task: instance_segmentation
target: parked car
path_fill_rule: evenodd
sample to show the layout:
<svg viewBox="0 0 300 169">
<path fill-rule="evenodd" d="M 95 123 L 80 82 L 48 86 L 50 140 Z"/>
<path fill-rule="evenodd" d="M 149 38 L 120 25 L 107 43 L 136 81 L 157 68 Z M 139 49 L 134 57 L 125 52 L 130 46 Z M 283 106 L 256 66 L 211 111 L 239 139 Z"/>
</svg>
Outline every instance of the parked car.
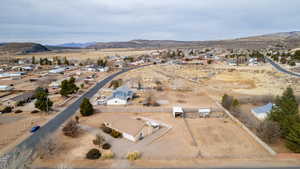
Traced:
<svg viewBox="0 0 300 169">
<path fill-rule="evenodd" d="M 33 133 L 40 129 L 40 126 L 35 126 L 31 128 L 30 132 Z"/>
</svg>

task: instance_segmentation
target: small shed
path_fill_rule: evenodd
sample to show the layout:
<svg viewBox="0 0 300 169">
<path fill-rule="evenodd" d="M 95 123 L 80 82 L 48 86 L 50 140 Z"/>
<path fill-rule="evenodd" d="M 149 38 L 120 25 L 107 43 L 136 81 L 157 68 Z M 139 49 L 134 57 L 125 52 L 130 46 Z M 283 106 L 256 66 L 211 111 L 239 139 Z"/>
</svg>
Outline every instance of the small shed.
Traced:
<svg viewBox="0 0 300 169">
<path fill-rule="evenodd" d="M 173 109 L 172 113 L 174 118 L 179 117 L 183 117 L 184 116 L 184 112 L 182 108 L 183 107 L 181 107 L 175 106 L 177 107 L 173 107 Z"/>
<path fill-rule="evenodd" d="M 258 107 L 251 109 L 251 111 L 254 115 L 255 116 L 260 120 L 264 120 L 268 115 L 271 111 L 273 107 L 273 103 L 268 103 L 268 104 Z"/>
<path fill-rule="evenodd" d="M 14 88 L 13 87 L 5 85 L 0 85 L 0 91 L 10 91 Z"/>
<path fill-rule="evenodd" d="M 210 115 L 211 111 L 211 109 L 209 108 L 199 108 L 198 111 L 200 117 L 208 117 Z"/>
</svg>

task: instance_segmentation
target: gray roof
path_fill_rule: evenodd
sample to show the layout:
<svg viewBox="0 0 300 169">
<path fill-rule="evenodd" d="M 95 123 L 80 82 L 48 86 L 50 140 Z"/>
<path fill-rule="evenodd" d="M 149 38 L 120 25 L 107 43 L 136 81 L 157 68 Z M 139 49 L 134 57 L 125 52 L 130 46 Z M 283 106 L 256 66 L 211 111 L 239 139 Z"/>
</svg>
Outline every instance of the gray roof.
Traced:
<svg viewBox="0 0 300 169">
<path fill-rule="evenodd" d="M 118 98 L 124 100 L 131 99 L 133 96 L 133 91 L 126 86 L 122 86 L 118 88 L 113 92 L 112 97 L 111 97 L 108 99 L 114 98 Z"/>
<path fill-rule="evenodd" d="M 263 114 L 268 113 L 272 110 L 273 104 L 271 103 L 269 103 L 265 105 L 260 107 L 253 108 L 252 111 L 257 114 Z"/>
<path fill-rule="evenodd" d="M 25 100 L 33 98 L 35 94 L 35 92 L 31 91 L 33 92 L 27 92 L 12 98 L 10 100 L 18 102 L 19 101 L 25 101 Z"/>
</svg>

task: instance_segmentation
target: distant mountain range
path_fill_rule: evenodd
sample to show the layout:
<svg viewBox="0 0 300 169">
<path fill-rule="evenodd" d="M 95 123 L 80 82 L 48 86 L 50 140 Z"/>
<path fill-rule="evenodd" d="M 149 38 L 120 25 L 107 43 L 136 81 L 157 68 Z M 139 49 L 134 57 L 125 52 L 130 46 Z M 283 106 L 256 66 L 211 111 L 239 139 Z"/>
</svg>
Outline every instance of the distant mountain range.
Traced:
<svg viewBox="0 0 300 169">
<path fill-rule="evenodd" d="M 86 43 L 68 43 L 56 45 L 53 46 L 55 46 L 69 48 L 85 48 L 96 44 L 98 42 L 88 42 Z"/>
<path fill-rule="evenodd" d="M 50 50 L 46 47 L 40 44 L 34 43 L 1 43 L 0 46 L 0 54 L 25 54 L 39 52 L 43 52 L 48 51 Z"/>
<path fill-rule="evenodd" d="M 157 48 L 180 47 L 211 47 L 234 48 L 241 48 L 254 49 L 270 47 L 275 46 L 280 46 L 290 48 L 300 47 L 300 31 L 295 31 L 293 32 L 287 32 L 270 34 L 264 35 L 233 39 L 226 40 L 204 41 L 186 41 L 164 40 L 133 40 L 125 42 L 101 42 L 93 43 L 90 45 L 88 45 L 84 48 L 94 48 L 98 49 L 109 48 Z"/>
<path fill-rule="evenodd" d="M 76 49 L 89 48 L 97 49 L 112 48 L 164 48 L 187 47 L 211 47 L 234 48 L 257 49 L 271 47 L 291 48 L 295 48 L 300 47 L 300 31 L 295 31 L 293 32 L 286 32 L 255 36 L 233 39 L 226 40 L 204 41 L 186 41 L 164 40 L 134 40 L 123 42 L 98 42 L 76 43 L 69 43 L 57 45 L 43 45 L 35 43 L 0 43 L 0 53 L 6 53 L 25 54 L 29 53 L 42 52 L 52 50 Z"/>
</svg>

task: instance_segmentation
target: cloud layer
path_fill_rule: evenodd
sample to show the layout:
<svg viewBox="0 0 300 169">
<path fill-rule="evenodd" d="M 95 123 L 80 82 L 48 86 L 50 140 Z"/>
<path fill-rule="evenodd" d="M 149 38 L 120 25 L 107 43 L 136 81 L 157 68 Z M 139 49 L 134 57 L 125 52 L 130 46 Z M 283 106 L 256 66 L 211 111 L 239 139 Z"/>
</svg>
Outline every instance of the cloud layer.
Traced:
<svg viewBox="0 0 300 169">
<path fill-rule="evenodd" d="M 207 1 L 201 0 L 153 0 L 149 1 L 141 0 L 1 0 L 0 5 L 0 42 L 15 41 L 29 41 L 52 44 L 68 42 L 105 41 L 119 41 L 135 39 L 162 39 L 185 40 L 208 40 L 221 39 L 275 32 L 300 30 L 300 14 L 299 10 L 300 4 L 300 0 L 211 0 Z"/>
</svg>

